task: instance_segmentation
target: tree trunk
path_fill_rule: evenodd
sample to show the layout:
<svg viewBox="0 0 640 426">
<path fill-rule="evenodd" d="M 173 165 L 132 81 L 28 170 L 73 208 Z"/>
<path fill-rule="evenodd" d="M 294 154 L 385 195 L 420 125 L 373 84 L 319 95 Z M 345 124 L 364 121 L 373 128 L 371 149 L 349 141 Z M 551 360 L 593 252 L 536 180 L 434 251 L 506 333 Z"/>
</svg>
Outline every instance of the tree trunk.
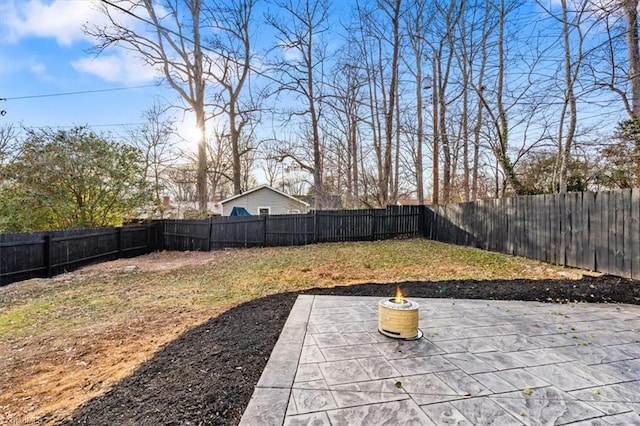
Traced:
<svg viewBox="0 0 640 426">
<path fill-rule="evenodd" d="M 392 168 L 392 154 L 394 123 L 394 116 L 397 99 L 398 77 L 398 68 L 400 48 L 399 24 L 401 0 L 394 0 L 393 6 L 392 23 L 393 38 L 391 72 L 391 78 L 389 86 L 388 104 L 385 116 L 385 137 L 386 141 L 385 145 L 383 173 L 384 173 L 382 187 L 383 191 L 382 198 L 383 205 L 386 205 L 389 199 Z"/>
<path fill-rule="evenodd" d="M 640 52 L 638 26 L 638 0 L 622 0 L 622 2 L 625 18 L 627 24 L 626 41 L 628 53 L 629 67 L 629 77 L 631 84 L 631 96 L 632 118 L 640 118 Z"/>
<path fill-rule="evenodd" d="M 567 106 L 569 115 L 569 125 L 564 141 L 560 140 L 559 143 L 563 144 L 561 150 L 561 155 L 559 179 L 559 193 L 567 193 L 568 167 L 570 160 L 570 155 L 577 124 L 577 111 L 576 98 L 574 94 L 574 88 L 573 67 L 571 55 L 572 51 L 569 38 L 570 34 L 566 0 L 561 0 L 562 11 L 563 33 L 564 56 L 566 94 L 565 102 Z"/>
<path fill-rule="evenodd" d="M 415 75 L 416 83 L 416 104 L 417 126 L 417 139 L 416 156 L 414 164 L 416 177 L 416 191 L 419 204 L 424 204 L 423 162 L 423 155 L 422 148 L 424 137 L 423 107 L 422 66 L 422 48 L 415 46 L 414 51 L 416 59 L 416 71 Z M 416 33 L 421 35 L 421 29 L 419 23 L 421 16 L 417 16 Z M 417 40 L 413 43 L 421 43 L 421 41 Z"/>
<path fill-rule="evenodd" d="M 436 81 L 437 71 L 436 62 L 441 59 L 436 55 L 434 50 L 434 56 L 432 59 L 432 68 L 434 80 L 432 90 L 432 126 L 433 130 L 432 151 L 432 198 L 431 200 L 432 204 L 439 204 L 439 142 L 438 119 L 438 111 L 436 102 L 438 98 L 439 94 L 437 80 Z"/>
</svg>

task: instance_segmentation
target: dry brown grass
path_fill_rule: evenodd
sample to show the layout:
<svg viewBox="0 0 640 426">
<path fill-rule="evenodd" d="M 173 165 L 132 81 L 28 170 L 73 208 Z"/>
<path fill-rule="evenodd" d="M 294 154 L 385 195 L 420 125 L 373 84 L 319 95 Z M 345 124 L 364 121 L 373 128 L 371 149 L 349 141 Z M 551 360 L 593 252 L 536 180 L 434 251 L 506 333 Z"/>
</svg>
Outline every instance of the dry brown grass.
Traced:
<svg viewBox="0 0 640 426">
<path fill-rule="evenodd" d="M 242 302 L 274 293 L 368 282 L 394 282 L 412 280 L 559 278 L 560 268 L 529 260 L 423 240 L 397 240 L 381 242 L 326 244 L 301 247 L 216 251 L 209 253 L 160 253 L 133 259 L 125 259 L 94 266 L 63 277 L 27 281 L 0 288 L 0 423 L 42 421 L 49 423 L 67 416 L 80 404 L 104 392 L 120 379 L 129 375 L 163 345 L 188 329 Z"/>
</svg>

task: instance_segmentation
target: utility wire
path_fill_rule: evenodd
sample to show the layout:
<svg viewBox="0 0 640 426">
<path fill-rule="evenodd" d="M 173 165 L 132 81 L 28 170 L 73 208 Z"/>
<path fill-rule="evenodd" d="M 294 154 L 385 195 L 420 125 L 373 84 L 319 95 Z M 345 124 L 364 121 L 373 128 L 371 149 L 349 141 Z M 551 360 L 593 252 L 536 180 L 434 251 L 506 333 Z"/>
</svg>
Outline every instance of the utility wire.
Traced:
<svg viewBox="0 0 640 426">
<path fill-rule="evenodd" d="M 2 98 L 3 101 L 15 100 L 28 99 L 38 98 L 53 97 L 84 94 L 104 92 L 117 91 L 129 90 L 136 89 L 154 87 L 158 87 L 160 84 L 151 84 L 147 85 L 142 85 L 138 86 L 124 87 L 105 89 L 87 90 L 83 91 L 69 92 L 46 94 L 30 95 L 24 96 L 10 97 Z"/>
</svg>

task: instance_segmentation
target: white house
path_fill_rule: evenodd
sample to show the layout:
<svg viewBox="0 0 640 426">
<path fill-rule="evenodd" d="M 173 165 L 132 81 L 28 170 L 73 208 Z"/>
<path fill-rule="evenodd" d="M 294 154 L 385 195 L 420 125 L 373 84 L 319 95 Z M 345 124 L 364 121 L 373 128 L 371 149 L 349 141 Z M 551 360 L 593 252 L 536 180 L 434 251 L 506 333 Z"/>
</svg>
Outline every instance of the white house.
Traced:
<svg viewBox="0 0 640 426">
<path fill-rule="evenodd" d="M 234 207 L 243 208 L 252 215 L 307 213 L 311 206 L 305 202 L 267 185 L 263 185 L 239 194 L 221 201 L 223 216 L 229 216 Z"/>
</svg>

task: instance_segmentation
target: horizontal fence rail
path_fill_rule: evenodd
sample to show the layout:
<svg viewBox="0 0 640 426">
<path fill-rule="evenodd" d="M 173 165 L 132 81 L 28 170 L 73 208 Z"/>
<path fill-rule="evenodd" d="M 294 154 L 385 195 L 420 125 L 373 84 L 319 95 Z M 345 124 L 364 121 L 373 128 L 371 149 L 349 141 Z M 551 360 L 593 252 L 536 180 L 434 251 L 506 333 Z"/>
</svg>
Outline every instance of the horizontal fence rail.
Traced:
<svg viewBox="0 0 640 426">
<path fill-rule="evenodd" d="M 640 189 L 623 189 L 596 193 L 590 192 L 524 196 L 436 206 L 430 206 L 428 211 L 430 227 L 424 236 L 429 239 L 531 258 L 560 265 L 596 271 L 633 279 L 640 279 Z"/>
</svg>

